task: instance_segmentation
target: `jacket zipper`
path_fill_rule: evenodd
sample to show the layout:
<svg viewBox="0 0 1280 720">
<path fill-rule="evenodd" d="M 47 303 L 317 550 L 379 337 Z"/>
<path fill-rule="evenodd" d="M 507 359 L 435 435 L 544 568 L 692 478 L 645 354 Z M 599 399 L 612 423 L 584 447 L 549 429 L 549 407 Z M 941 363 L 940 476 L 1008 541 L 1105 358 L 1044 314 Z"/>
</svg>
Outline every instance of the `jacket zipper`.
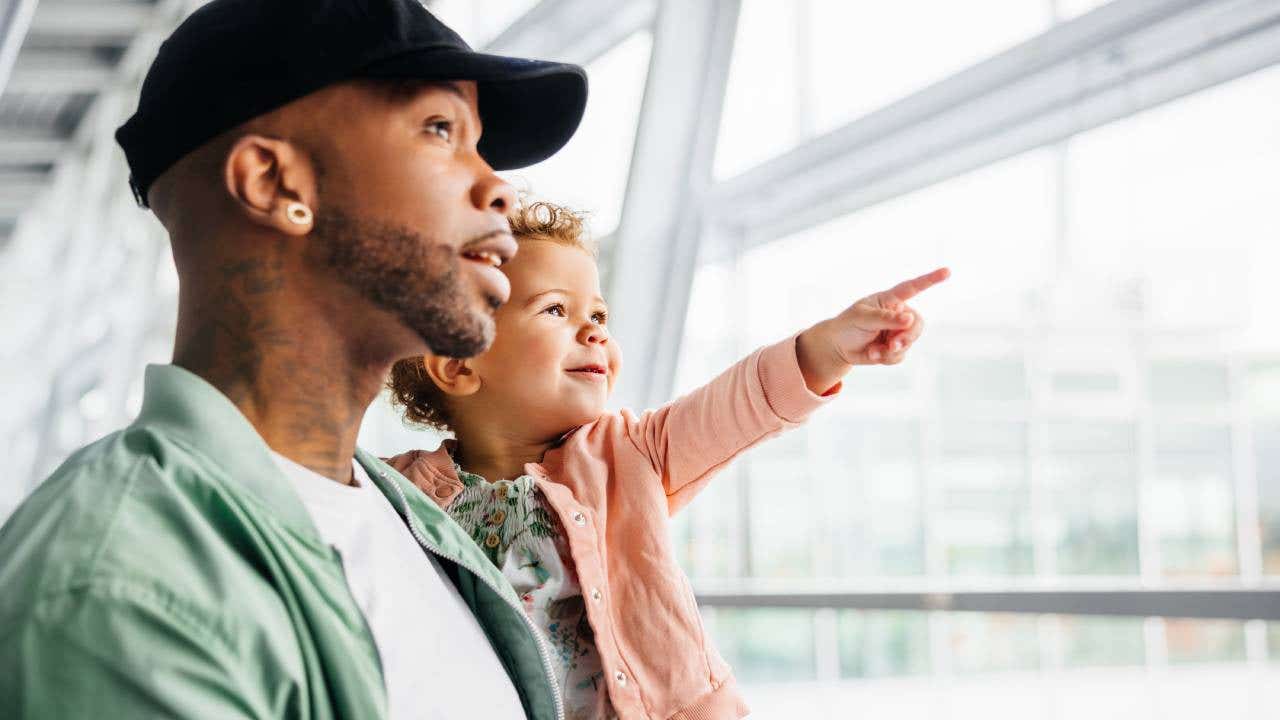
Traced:
<svg viewBox="0 0 1280 720">
<path fill-rule="evenodd" d="M 475 575 L 483 582 L 509 606 L 516 612 L 532 635 L 538 648 L 545 677 L 549 682 L 553 695 L 556 720 L 565 720 L 564 706 L 559 687 L 550 662 L 550 654 L 538 628 L 520 606 L 508 600 L 496 586 L 480 574 Z M 401 500 L 408 526 L 415 539 L 423 548 L 440 557 L 462 567 L 467 567 L 459 559 L 449 555 L 431 545 L 423 536 L 417 528 L 413 516 L 409 511 L 407 499 L 397 482 L 384 476 L 382 477 L 394 487 Z"/>
</svg>

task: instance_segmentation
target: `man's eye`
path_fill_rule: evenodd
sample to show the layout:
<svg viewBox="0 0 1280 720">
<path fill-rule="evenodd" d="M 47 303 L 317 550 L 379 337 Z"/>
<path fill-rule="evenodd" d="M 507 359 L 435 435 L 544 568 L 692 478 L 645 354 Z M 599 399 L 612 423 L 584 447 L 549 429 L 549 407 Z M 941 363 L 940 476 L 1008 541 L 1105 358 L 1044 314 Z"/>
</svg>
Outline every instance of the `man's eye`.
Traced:
<svg viewBox="0 0 1280 720">
<path fill-rule="evenodd" d="M 427 122 L 426 127 L 427 132 L 438 136 L 447 142 L 450 141 L 452 134 L 452 124 L 449 120 L 432 120 Z"/>
<path fill-rule="evenodd" d="M 563 305 L 559 304 L 553 304 L 545 309 L 544 312 L 559 317 L 565 317 L 565 310 Z"/>
</svg>

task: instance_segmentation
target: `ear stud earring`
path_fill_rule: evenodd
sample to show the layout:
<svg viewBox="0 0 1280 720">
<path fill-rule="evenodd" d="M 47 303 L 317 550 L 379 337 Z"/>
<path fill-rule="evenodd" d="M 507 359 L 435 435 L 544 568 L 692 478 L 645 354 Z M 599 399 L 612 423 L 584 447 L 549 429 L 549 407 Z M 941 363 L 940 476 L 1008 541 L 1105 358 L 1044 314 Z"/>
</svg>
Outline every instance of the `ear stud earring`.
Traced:
<svg viewBox="0 0 1280 720">
<path fill-rule="evenodd" d="M 313 219 L 313 211 L 306 205 L 299 202 L 291 202 L 285 211 L 289 221 L 297 225 L 308 225 L 312 223 Z"/>
</svg>

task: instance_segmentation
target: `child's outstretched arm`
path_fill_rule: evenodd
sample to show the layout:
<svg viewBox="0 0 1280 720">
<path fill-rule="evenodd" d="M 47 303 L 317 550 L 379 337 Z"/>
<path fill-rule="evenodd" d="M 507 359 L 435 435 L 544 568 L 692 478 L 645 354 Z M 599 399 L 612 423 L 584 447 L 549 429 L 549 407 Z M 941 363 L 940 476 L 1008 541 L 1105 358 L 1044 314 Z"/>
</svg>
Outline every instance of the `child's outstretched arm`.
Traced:
<svg viewBox="0 0 1280 720">
<path fill-rule="evenodd" d="M 807 386 L 819 395 L 830 392 L 855 365 L 895 365 L 901 362 L 912 345 L 923 334 L 924 319 L 906 303 L 920 293 L 947 279 L 951 273 L 945 267 L 902 283 L 889 290 L 871 295 L 856 302 L 837 316 L 819 323 L 801 333 L 797 338 L 797 358 Z"/>
<path fill-rule="evenodd" d="M 740 453 L 776 433 L 800 424 L 810 413 L 839 390 L 840 381 L 855 364 L 898 364 L 923 330 L 923 319 L 905 303 L 917 294 L 948 277 L 949 271 L 942 269 L 858 301 L 843 312 L 777 344 L 762 348 L 733 366 L 707 384 L 670 403 L 636 417 L 623 411 L 630 441 L 645 455 L 662 478 L 670 513 L 676 512 L 704 487 L 711 476 Z"/>
</svg>

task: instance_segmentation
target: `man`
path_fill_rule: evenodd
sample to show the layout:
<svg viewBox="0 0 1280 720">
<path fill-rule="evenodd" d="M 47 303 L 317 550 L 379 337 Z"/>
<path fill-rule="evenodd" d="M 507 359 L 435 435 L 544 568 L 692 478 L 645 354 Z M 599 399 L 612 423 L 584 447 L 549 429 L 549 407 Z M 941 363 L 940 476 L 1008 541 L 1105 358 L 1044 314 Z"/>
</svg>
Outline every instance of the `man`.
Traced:
<svg viewBox="0 0 1280 720">
<path fill-rule="evenodd" d="M 498 266 L 516 251 L 504 218 L 515 197 L 493 170 L 527 165 L 551 155 L 573 135 L 585 106 L 586 80 L 580 67 L 476 54 L 413 0 L 214 0 L 190 17 L 162 47 L 144 83 L 138 111 L 118 132 L 139 201 L 152 208 L 170 234 L 181 287 L 173 365 L 148 367 L 143 408 L 132 425 L 77 452 L 0 529 L 0 718 L 280 718 L 559 717 L 562 713 L 545 648 L 507 583 L 456 525 L 398 473 L 354 446 L 360 421 L 395 359 L 428 352 L 469 357 L 492 340 L 492 312 L 510 293 Z"/>
</svg>

